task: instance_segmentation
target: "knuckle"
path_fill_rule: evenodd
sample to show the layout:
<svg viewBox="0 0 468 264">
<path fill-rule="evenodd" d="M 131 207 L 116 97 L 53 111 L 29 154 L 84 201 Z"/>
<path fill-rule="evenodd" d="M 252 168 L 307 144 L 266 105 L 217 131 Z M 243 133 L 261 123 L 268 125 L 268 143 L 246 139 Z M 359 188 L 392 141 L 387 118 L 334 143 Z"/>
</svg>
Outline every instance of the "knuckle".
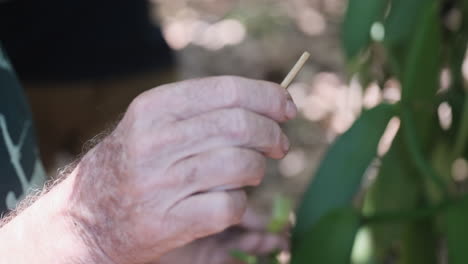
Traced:
<svg viewBox="0 0 468 264">
<path fill-rule="evenodd" d="M 283 133 L 281 128 L 278 123 L 272 122 L 269 130 L 269 134 L 268 137 L 273 141 L 271 142 L 279 147 L 281 147 L 281 144 L 284 133 Z"/>
<path fill-rule="evenodd" d="M 196 183 L 198 179 L 197 174 L 198 176 L 198 168 L 196 167 L 191 167 L 190 169 L 189 167 L 183 175 L 181 175 L 181 185 L 184 186 L 191 186 Z"/>
<path fill-rule="evenodd" d="M 218 201 L 220 205 L 217 214 L 218 223 L 224 228 L 232 225 L 237 224 L 241 221 L 246 205 L 246 199 L 244 191 L 237 191 L 235 192 L 226 192 L 220 196 Z"/>
<path fill-rule="evenodd" d="M 242 151 L 239 149 L 234 148 L 230 148 L 225 150 L 218 156 L 220 165 L 221 164 L 228 164 L 233 162 L 233 160 L 236 164 L 238 160 L 242 158 Z M 237 168 L 237 163 L 236 166 Z"/>
<path fill-rule="evenodd" d="M 188 187 L 195 183 L 197 177 L 198 171 L 197 167 L 193 166 L 190 161 L 186 160 L 182 160 L 171 165 L 165 172 L 165 179 L 169 179 L 173 182 L 175 186 L 179 186 Z"/>
<path fill-rule="evenodd" d="M 263 179 L 264 174 L 266 169 L 266 163 L 265 158 L 261 155 L 252 151 L 245 151 L 245 153 L 239 153 L 237 159 L 240 162 L 236 162 L 236 168 L 238 168 L 240 175 L 245 175 L 247 184 L 255 186 L 259 185 Z M 231 160 L 236 160 L 235 158 Z"/>
<path fill-rule="evenodd" d="M 242 91 L 239 84 L 240 79 L 239 77 L 229 76 L 224 76 L 226 77 L 222 77 L 222 80 L 220 84 L 222 87 L 222 92 L 224 95 L 225 102 L 227 106 L 237 106 L 241 105 L 242 97 Z"/>
<path fill-rule="evenodd" d="M 128 112 L 133 113 L 139 113 L 144 112 L 147 110 L 148 106 L 148 101 L 146 97 L 146 92 L 143 92 L 143 93 L 134 98 L 130 104 L 128 110 Z"/>
<path fill-rule="evenodd" d="M 259 155 L 257 159 L 254 167 L 252 181 L 252 185 L 256 186 L 260 185 L 260 184 L 262 181 L 266 172 L 266 161 L 264 157 Z"/>
<path fill-rule="evenodd" d="M 241 143 L 248 142 L 250 137 L 251 130 L 250 117 L 247 111 L 243 109 L 237 108 L 239 109 L 234 109 L 230 111 L 230 115 L 228 119 L 229 121 L 229 130 L 228 132 L 230 137 L 241 142 Z"/>
</svg>

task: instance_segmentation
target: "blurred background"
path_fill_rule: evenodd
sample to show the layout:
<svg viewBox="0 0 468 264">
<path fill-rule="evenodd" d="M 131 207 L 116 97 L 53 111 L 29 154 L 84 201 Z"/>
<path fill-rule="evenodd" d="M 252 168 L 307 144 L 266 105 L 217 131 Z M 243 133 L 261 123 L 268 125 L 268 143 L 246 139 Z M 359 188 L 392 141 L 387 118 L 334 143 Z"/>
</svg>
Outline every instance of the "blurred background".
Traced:
<svg viewBox="0 0 468 264">
<path fill-rule="evenodd" d="M 364 109 L 372 108 L 382 102 L 397 103 L 401 98 L 401 87 L 389 58 L 402 56 L 400 63 L 413 62 L 405 57 L 413 53 L 395 52 L 409 50 L 414 33 L 425 34 L 413 13 L 421 13 L 429 1 L 412 2 L 394 1 L 365 2 L 356 0 L 348 22 L 348 42 L 364 40 L 346 63 L 340 33 L 348 0 L 99 0 L 42 0 L 0 0 L 0 38 L 26 90 L 36 124 L 42 157 L 50 176 L 56 175 L 58 169 L 76 159 L 114 126 L 133 98 L 143 91 L 168 82 L 217 75 L 236 75 L 280 83 L 304 51 L 312 53 L 310 59 L 288 90 L 299 108 L 299 117 L 283 126 L 291 142 L 291 151 L 282 161 L 269 161 L 266 180 L 260 187 L 250 191 L 251 204 L 259 212 L 270 214 L 274 198 L 280 193 L 297 204 L 330 143 L 349 128 Z M 452 152 L 451 132 L 463 118 L 458 116 L 463 104 L 468 76 L 468 61 L 466 57 L 466 31 L 468 27 L 460 8 L 462 1 L 432 1 L 441 5 L 430 21 L 444 30 L 439 40 L 444 49 L 443 64 L 428 75 L 423 62 L 407 69 L 421 68 L 420 75 L 410 72 L 407 77 L 416 79 L 424 84 L 405 88 L 427 90 L 426 76 L 433 75 L 439 101 L 433 113 L 438 115 L 437 123 L 427 125 L 441 138 L 428 142 L 429 148 L 423 154 L 436 161 Z M 377 189 L 385 203 L 406 207 L 408 201 L 400 189 L 406 182 L 393 179 L 395 175 L 417 175 L 398 162 L 388 168 L 390 180 Z M 400 119 L 392 117 L 378 145 L 378 157 L 365 172 L 364 183 L 358 187 L 365 191 L 381 172 L 380 159 L 387 151 L 400 126 Z M 468 184 L 467 151 L 462 157 L 447 161 L 442 171 L 449 181 Z M 422 50 L 420 58 L 438 58 L 422 46 L 412 50 L 415 54 Z M 391 33 L 398 35 L 409 32 L 397 46 L 391 46 Z M 393 259 L 400 247 L 392 242 L 390 254 L 385 253 L 385 259 Z M 408 162 L 403 149 L 394 156 L 396 161 Z M 385 194 L 388 185 L 391 193 L 400 196 L 395 202 Z M 374 17 L 361 14 L 379 12 L 378 3 L 383 3 L 381 13 Z M 360 21 L 361 16 L 370 23 L 366 29 Z M 364 194 L 360 192 L 355 200 L 364 201 Z M 348 72 L 361 73 L 359 80 Z M 335 191 L 334 186 L 326 186 L 325 190 Z M 447 67 L 450 60 L 458 65 Z M 415 193 L 409 186 L 407 193 Z M 362 37 L 354 32 L 363 31 Z"/>
<path fill-rule="evenodd" d="M 313 55 L 289 90 L 300 111 L 299 118 L 286 124 L 284 128 L 292 143 L 291 151 L 282 161 L 269 162 L 267 178 L 261 188 L 251 193 L 252 202 L 258 210 L 269 213 L 274 195 L 280 193 L 297 200 L 305 188 L 329 143 L 348 128 L 363 108 L 375 106 L 383 99 L 394 101 L 399 100 L 399 90 L 396 84 L 382 90 L 372 86 L 364 93 L 357 81 L 348 78 L 345 74 L 345 65 L 340 43 L 340 24 L 347 4 L 345 0 L 215 0 L 199 0 L 69 1 L 51 0 L 39 1 L 2 1 L 0 12 L 0 35 L 29 97 L 38 132 L 42 156 L 50 175 L 55 175 L 57 170 L 77 157 L 83 150 L 83 144 L 99 132 L 111 127 L 136 95 L 145 90 L 167 82 L 216 75 L 234 75 L 280 82 L 303 52 L 308 51 Z"/>
<path fill-rule="evenodd" d="M 371 106 L 377 104 L 380 90 L 373 90 L 372 98 L 363 97 L 360 86 L 348 87 L 344 70 L 344 61 L 339 40 L 339 28 L 346 5 L 345 0 L 254 0 L 250 1 L 228 0 L 190 0 L 80 1 L 47 0 L 40 3 L 33 1 L 5 1 L 0 12 L 0 26 L 2 41 L 27 91 L 36 123 L 43 160 L 50 174 L 56 174 L 56 170 L 73 160 L 82 152 L 82 145 L 95 135 L 113 125 L 134 96 L 144 90 L 165 83 L 179 80 L 216 75 L 234 75 L 280 82 L 303 52 L 308 51 L 313 55 L 289 90 L 300 111 L 300 117 L 284 126 L 292 142 L 291 152 L 281 162 L 270 162 L 266 181 L 258 191 L 252 193 L 252 200 L 260 210 L 269 211 L 274 193 L 282 193 L 295 198 L 302 193 L 327 145 L 338 134 L 346 130 L 360 111 L 362 103 Z"/>
</svg>

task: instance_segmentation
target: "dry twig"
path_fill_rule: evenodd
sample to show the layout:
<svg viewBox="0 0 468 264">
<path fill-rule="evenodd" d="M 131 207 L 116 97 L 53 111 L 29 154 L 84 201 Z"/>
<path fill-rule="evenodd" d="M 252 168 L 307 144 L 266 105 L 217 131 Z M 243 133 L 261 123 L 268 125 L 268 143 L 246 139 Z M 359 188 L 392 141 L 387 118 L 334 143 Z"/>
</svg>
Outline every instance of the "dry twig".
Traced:
<svg viewBox="0 0 468 264">
<path fill-rule="evenodd" d="M 309 58 L 310 57 L 310 53 L 306 52 L 305 51 L 302 55 L 291 70 L 282 82 L 281 84 L 282 88 L 283 86 L 286 90 L 288 87 L 303 67 L 306 62 Z"/>
</svg>

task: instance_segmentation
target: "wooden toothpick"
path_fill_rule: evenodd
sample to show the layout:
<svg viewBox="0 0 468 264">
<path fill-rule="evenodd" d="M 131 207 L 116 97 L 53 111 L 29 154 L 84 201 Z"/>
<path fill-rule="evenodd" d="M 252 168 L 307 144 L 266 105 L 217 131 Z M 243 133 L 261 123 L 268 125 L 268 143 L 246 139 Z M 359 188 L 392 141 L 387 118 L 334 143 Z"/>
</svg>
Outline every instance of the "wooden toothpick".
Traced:
<svg viewBox="0 0 468 264">
<path fill-rule="evenodd" d="M 305 51 L 302 55 L 288 74 L 285 78 L 280 85 L 286 89 L 287 89 L 299 72 L 303 67 L 306 62 L 309 58 L 310 57 L 310 53 L 306 52 Z"/>
</svg>

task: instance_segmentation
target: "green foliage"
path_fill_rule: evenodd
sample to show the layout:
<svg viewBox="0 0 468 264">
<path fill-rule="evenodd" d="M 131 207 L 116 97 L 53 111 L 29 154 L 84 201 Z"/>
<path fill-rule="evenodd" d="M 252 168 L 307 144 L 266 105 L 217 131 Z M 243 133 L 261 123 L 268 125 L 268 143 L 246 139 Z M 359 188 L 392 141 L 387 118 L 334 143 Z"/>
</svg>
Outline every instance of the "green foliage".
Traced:
<svg viewBox="0 0 468 264">
<path fill-rule="evenodd" d="M 437 244 L 431 219 L 423 218 L 411 222 L 406 225 L 402 238 L 400 264 L 436 264 L 438 252 L 435 249 Z"/>
<path fill-rule="evenodd" d="M 350 257 L 353 243 L 356 233 L 360 225 L 360 215 L 353 209 L 351 208 L 335 209 L 319 220 L 316 225 L 313 225 L 310 230 L 306 231 L 304 239 L 301 244 L 293 248 L 292 255 L 291 264 L 314 263 L 340 264 L 348 262 Z M 313 250 L 315 248 L 321 250 Z"/>
<path fill-rule="evenodd" d="M 393 46 L 405 45 L 410 38 L 411 40 L 411 36 L 416 30 L 417 23 L 420 16 L 426 5 L 428 5 L 435 0 L 392 0 L 391 5 L 390 11 L 388 16 L 385 20 L 385 40 L 388 45 Z"/>
<path fill-rule="evenodd" d="M 362 210 L 364 216 L 369 216 L 383 214 L 390 212 L 406 211 L 411 210 L 417 207 L 421 191 L 421 186 L 420 181 L 415 172 L 415 169 L 410 169 L 412 164 L 406 155 L 401 155 L 404 151 L 405 146 L 400 132 L 395 138 L 392 145 L 387 154 L 383 157 L 381 166 L 374 184 L 369 188 Z M 405 223 L 399 222 L 386 222 L 382 223 L 371 224 L 372 237 L 376 247 L 375 257 L 381 262 L 389 253 L 395 249 L 395 242 L 403 233 L 405 229 Z"/>
<path fill-rule="evenodd" d="M 267 226 L 267 230 L 272 233 L 278 233 L 284 230 L 288 224 L 289 220 L 289 215 L 292 210 L 292 201 L 282 195 L 277 195 L 274 200 L 273 204 L 272 213 L 271 219 L 269 225 Z"/>
<path fill-rule="evenodd" d="M 378 142 L 390 119 L 395 113 L 393 105 L 383 104 L 375 108 L 364 112 L 360 118 L 354 123 L 352 127 L 337 140 L 329 150 L 321 164 L 314 178 L 304 196 L 302 205 L 298 211 L 297 216 L 297 222 L 294 231 L 294 240 L 300 240 L 305 231 L 317 223 L 320 218 L 334 209 L 344 207 L 350 205 L 352 199 L 356 192 L 360 189 L 362 177 L 369 165 L 376 156 Z"/>
<path fill-rule="evenodd" d="M 466 199 L 448 208 L 444 216 L 444 226 L 446 234 L 448 251 L 449 261 L 450 264 L 463 264 L 467 263 L 468 257 L 468 200 Z"/>
<path fill-rule="evenodd" d="M 349 0 L 345 19 L 346 23 L 343 24 L 343 33 L 342 31 L 344 48 L 347 56 L 351 59 L 358 55 L 359 52 L 366 48 L 370 41 L 370 33 L 371 27 L 379 18 L 383 13 L 387 4 L 387 0 Z"/>
<path fill-rule="evenodd" d="M 456 159 L 468 157 L 468 108 L 467 83 L 462 74 L 462 66 L 467 48 L 468 36 L 468 0 L 349 0 L 343 27 L 343 45 L 349 62 L 360 76 L 365 75 L 365 82 L 376 80 L 382 83 L 382 76 L 373 76 L 369 68 L 389 69 L 384 81 L 390 78 L 400 82 L 402 91 L 401 103 L 390 105 L 383 103 L 372 109 L 364 112 L 347 131 L 334 142 L 326 154 L 305 193 L 297 212 L 297 221 L 292 238 L 292 263 L 352 263 L 350 258 L 356 232 L 362 226 L 371 232 L 371 254 L 368 263 L 375 261 L 379 263 L 424 264 L 439 263 L 443 245 L 447 246 L 448 258 L 442 263 L 468 263 L 468 196 L 465 191 L 467 181 L 454 181 L 452 166 Z M 388 152 L 382 157 L 377 157 L 376 149 L 389 120 L 395 116 L 401 120 L 401 126 Z M 442 101 L 451 106 L 453 121 L 451 127 L 445 130 L 440 127 L 437 117 L 438 107 Z M 380 165 L 375 179 L 367 189 L 362 190 L 362 180 L 371 165 L 377 159 Z M 368 33 L 375 22 L 383 23 L 386 37 L 378 43 L 373 43 Z M 447 89 L 440 93 L 440 75 L 443 69 L 448 69 L 452 80 Z M 356 201 L 355 197 L 357 193 L 364 197 L 362 204 Z"/>
<path fill-rule="evenodd" d="M 242 251 L 238 250 L 234 250 L 232 251 L 231 252 L 231 256 L 235 259 L 245 264 L 257 264 L 258 262 L 257 257 L 254 256 Z"/>
<path fill-rule="evenodd" d="M 434 96 L 439 85 L 440 60 L 441 42 L 441 37 L 440 22 L 438 18 L 438 5 L 434 4 L 428 6 L 422 16 L 418 30 L 415 34 L 413 41 L 410 42 L 402 83 L 403 82 L 402 101 L 417 106 L 422 103 L 429 103 L 435 99 Z M 407 2 L 414 2 L 412 1 L 404 1 Z"/>
</svg>

